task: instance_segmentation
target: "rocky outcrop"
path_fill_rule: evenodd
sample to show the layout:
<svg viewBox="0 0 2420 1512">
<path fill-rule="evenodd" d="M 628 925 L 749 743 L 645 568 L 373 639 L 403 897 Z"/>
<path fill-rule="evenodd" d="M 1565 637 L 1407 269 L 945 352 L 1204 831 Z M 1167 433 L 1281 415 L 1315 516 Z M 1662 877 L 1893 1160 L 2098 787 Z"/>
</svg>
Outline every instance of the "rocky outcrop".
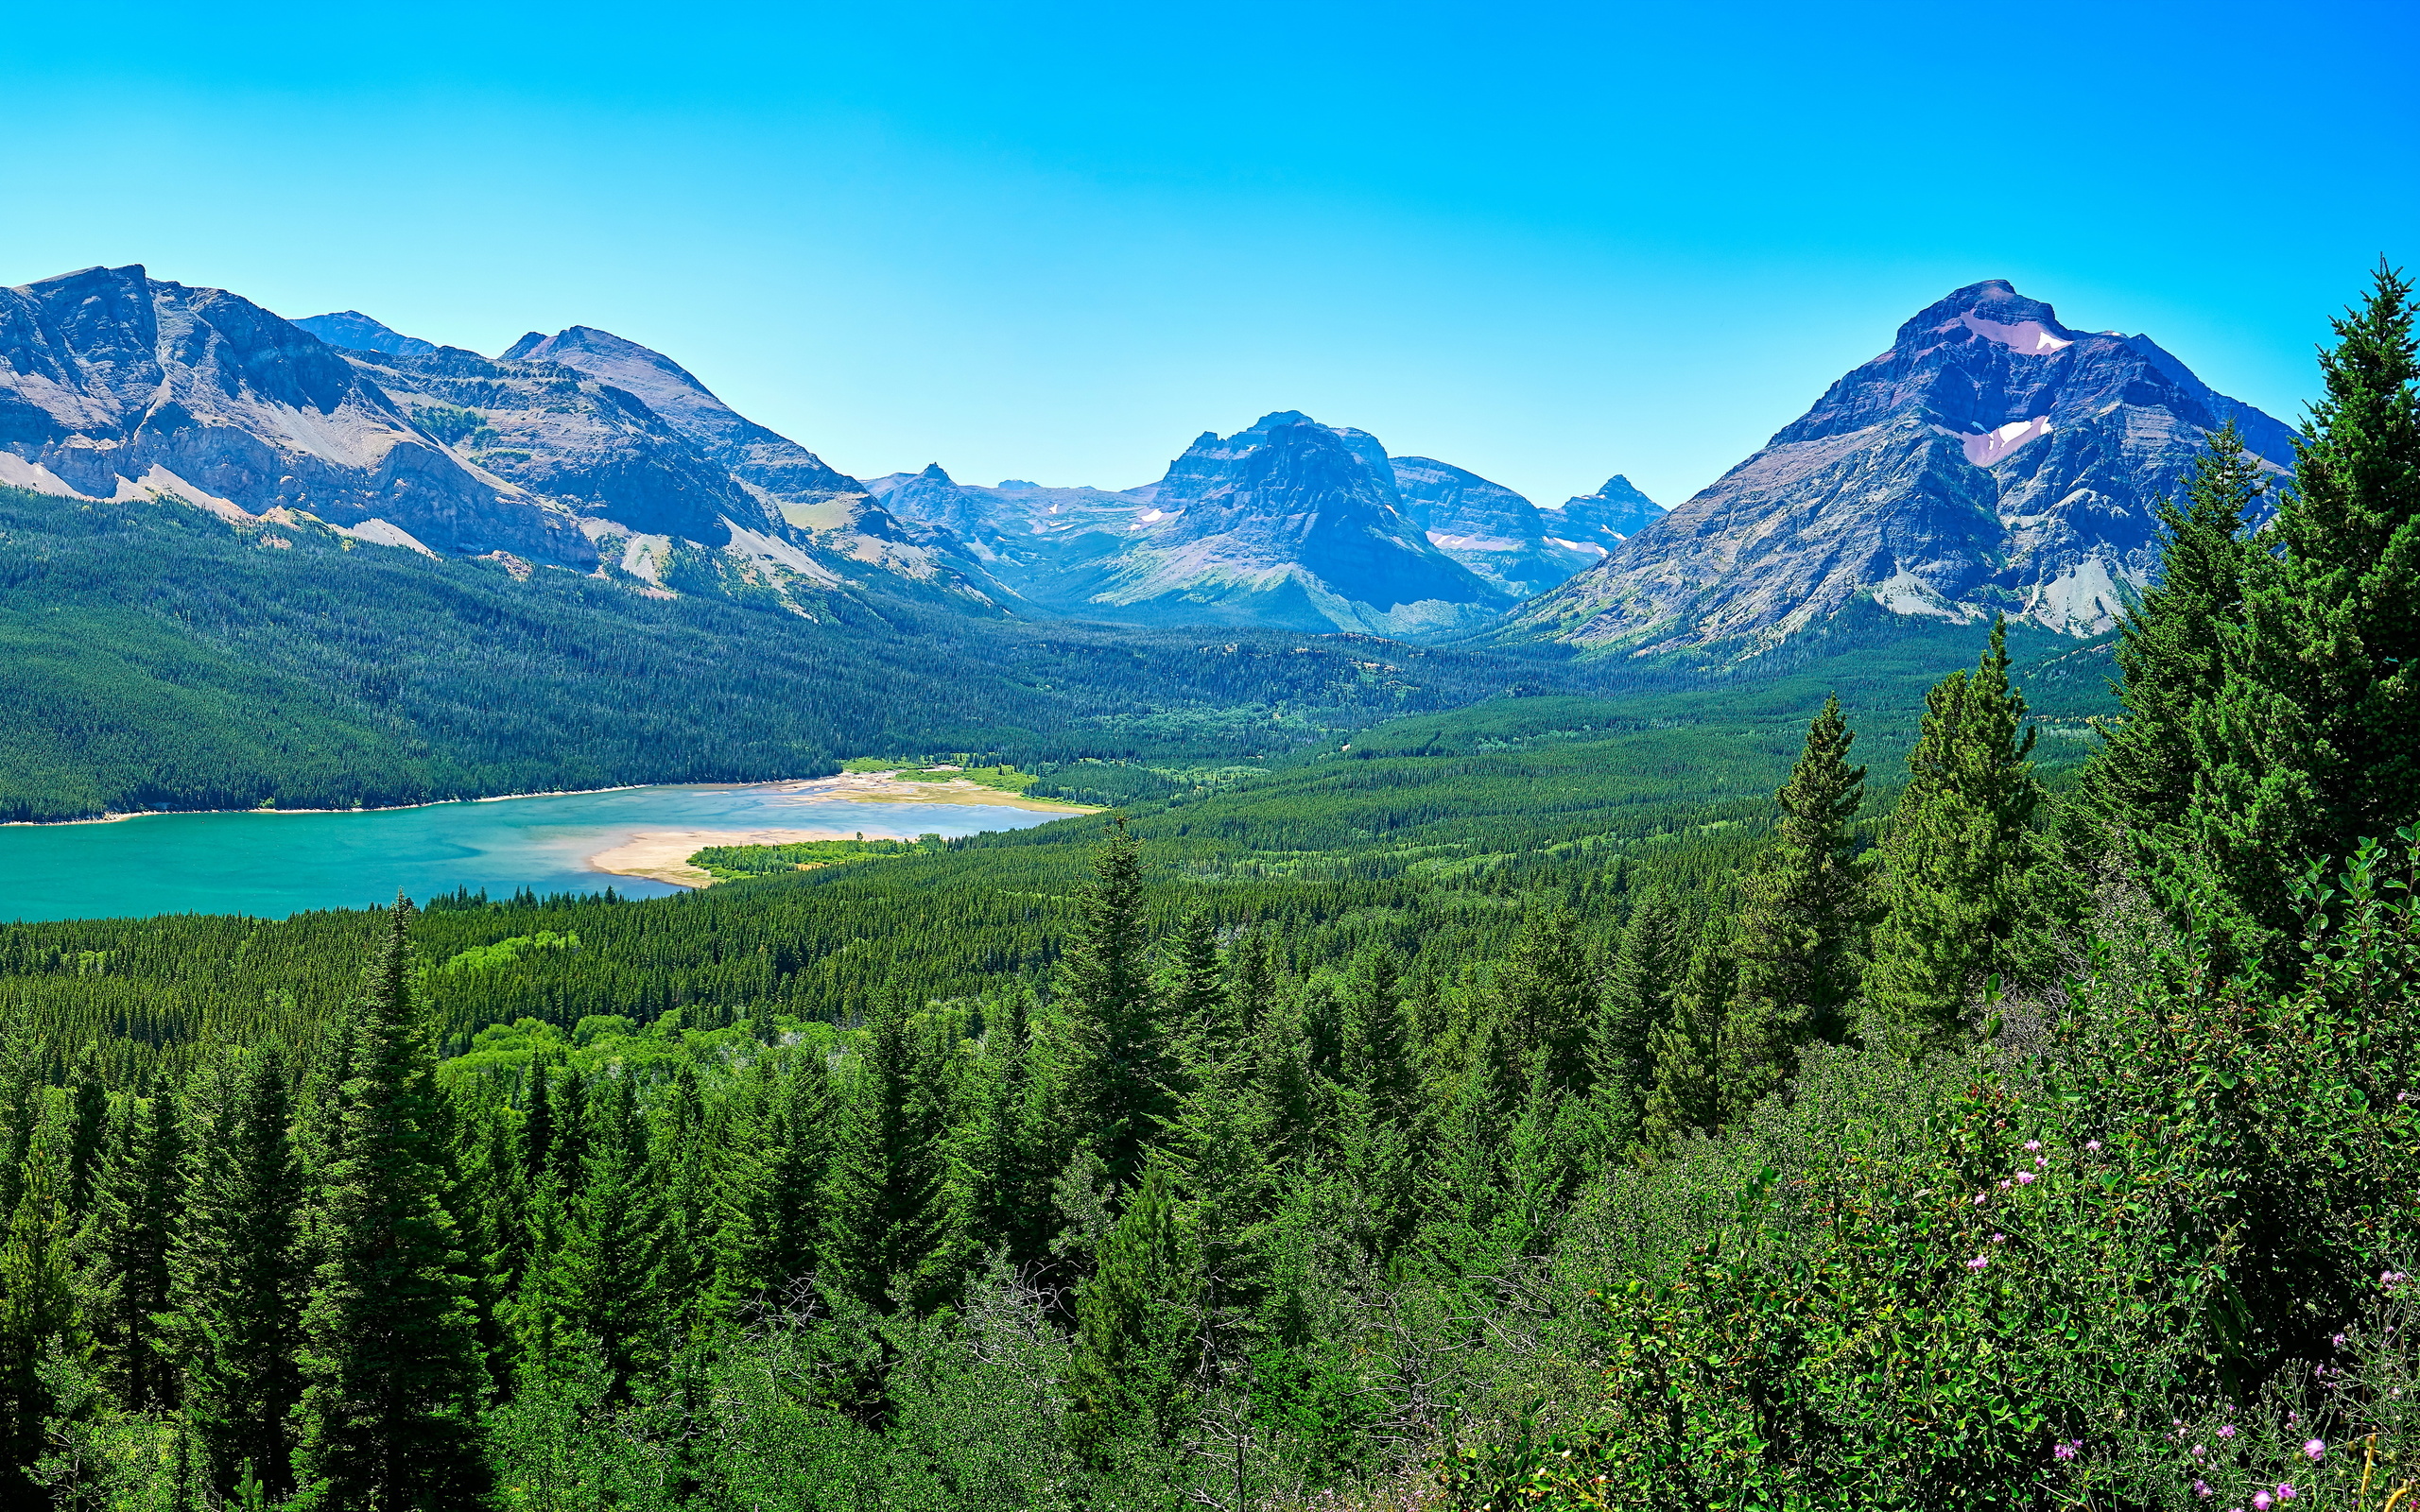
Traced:
<svg viewBox="0 0 2420 1512">
<path fill-rule="evenodd" d="M 2209 433 L 2233 419 L 2252 449 L 2281 472 L 2291 461 L 2290 432 L 2268 415 L 2214 392 L 2147 337 L 2075 331 L 2001 280 L 1962 288 L 1903 324 L 1890 350 L 1844 376 L 1806 414 L 1705 490 L 1619 543 L 1602 562 L 1525 608 L 1501 633 L 1511 639 L 1546 637 L 1599 650 L 1765 645 L 1862 599 L 1895 613 L 1969 620 L 2002 611 L 2077 636 L 2102 632 L 2157 570 L 2154 503 L 2174 494 Z"/>
<path fill-rule="evenodd" d="M 543 561 L 593 566 L 596 555 L 569 510 L 519 491 L 465 465 L 347 358 L 314 335 L 234 294 L 150 279 L 141 266 L 87 269 L 0 291 L 0 482 L 84 498 L 173 497 L 234 517 L 307 513 L 338 527 L 378 526 L 440 551 L 472 556 L 503 549 Z"/>
<path fill-rule="evenodd" d="M 1602 556 L 1604 549 L 1576 541 L 1549 539 L 1549 517 L 1518 492 L 1450 464 L 1416 455 L 1391 458 L 1391 470 L 1399 490 L 1401 511 L 1437 549 L 1513 598 L 1527 598 L 1558 585 Z"/>
</svg>

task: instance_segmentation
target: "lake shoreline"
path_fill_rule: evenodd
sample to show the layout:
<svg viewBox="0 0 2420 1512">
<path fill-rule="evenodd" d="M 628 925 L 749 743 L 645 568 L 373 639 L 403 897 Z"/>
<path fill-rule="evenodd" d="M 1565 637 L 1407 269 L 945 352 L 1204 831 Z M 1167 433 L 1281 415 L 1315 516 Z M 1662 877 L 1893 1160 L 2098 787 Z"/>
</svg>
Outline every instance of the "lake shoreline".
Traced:
<svg viewBox="0 0 2420 1512">
<path fill-rule="evenodd" d="M 590 789 L 551 790 L 429 800 L 418 803 L 341 808 L 262 808 L 201 810 L 164 809 L 106 813 L 100 816 L 65 819 L 0 821 L 0 828 L 45 828 L 114 823 L 145 817 L 194 815 L 336 815 L 394 813 L 465 803 L 496 802 L 527 799 L 586 796 L 636 790 L 643 787 L 689 785 L 739 787 L 760 785 L 756 783 L 653 784 L 634 783 Z M 811 782 L 819 779 L 782 779 L 768 782 Z"/>
</svg>

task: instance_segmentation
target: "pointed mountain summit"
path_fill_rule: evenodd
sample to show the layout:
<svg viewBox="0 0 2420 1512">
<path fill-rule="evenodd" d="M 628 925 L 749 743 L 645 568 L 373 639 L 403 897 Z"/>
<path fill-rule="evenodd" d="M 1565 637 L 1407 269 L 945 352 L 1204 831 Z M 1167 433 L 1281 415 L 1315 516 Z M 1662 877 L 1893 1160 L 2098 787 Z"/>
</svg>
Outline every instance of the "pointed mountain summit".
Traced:
<svg viewBox="0 0 2420 1512">
<path fill-rule="evenodd" d="M 313 334 L 330 345 L 343 349 L 403 355 L 430 354 L 440 350 L 437 344 L 398 333 L 378 321 L 356 311 L 345 311 L 300 318 L 291 323 Z"/>
<path fill-rule="evenodd" d="M 1603 555 L 1668 512 L 1621 475 L 1616 474 L 1595 493 L 1571 497 L 1559 506 L 1547 507 L 1546 525 L 1549 535 L 1563 542 L 1589 547 L 1592 558 Z"/>
<path fill-rule="evenodd" d="M 2273 417 L 2213 391 L 2147 337 L 2078 331 L 2061 324 L 2051 307 L 1996 279 L 1961 288 L 1902 324 L 1890 349 L 1835 382 L 1808 412 L 1706 490 L 1622 541 L 1597 566 L 1525 607 L 1502 633 L 1509 639 L 1551 639 L 1591 649 L 1647 651 L 1699 645 L 1758 648 L 1860 601 L 1897 614 L 1971 621 L 2002 611 L 2076 636 L 2102 632 L 2158 571 L 2153 505 L 2181 492 L 2184 475 L 2210 432 L 2234 420 L 2251 449 L 2281 472 L 2291 463 L 2291 432 Z"/>
<path fill-rule="evenodd" d="M 1444 633 L 1486 623 L 1521 596 L 1487 564 L 1535 558 L 1535 509 L 1509 490 L 1428 459 L 1404 459 L 1423 495 L 1408 501 L 1394 460 L 1366 431 L 1326 426 L 1292 409 L 1270 414 L 1232 437 L 1205 431 L 1156 484 L 1122 490 L 1042 487 L 1013 479 L 993 488 L 953 482 L 938 466 L 873 480 L 867 486 L 898 515 L 960 535 L 1000 579 L 1035 606 L 1072 617 L 1150 625 L 1225 625 L 1413 635 Z M 1435 543 L 1420 521 L 1434 516 L 1488 532 L 1462 557 Z"/>
<path fill-rule="evenodd" d="M 1437 549 L 1405 514 L 1399 489 L 1383 448 L 1364 432 L 1324 426 L 1297 411 L 1282 411 L 1227 438 L 1207 433 L 1171 465 L 1135 523 L 1136 543 L 1109 572 L 1087 604 L 1143 622 L 1268 625 L 1305 629 L 1344 628 L 1385 634 L 1434 634 L 1480 624 L 1502 610 L 1514 597 Z"/>
<path fill-rule="evenodd" d="M 503 360 L 548 362 L 575 369 L 635 396 L 675 429 L 736 475 L 786 504 L 813 504 L 865 491 L 856 482 L 830 468 L 806 448 L 736 413 L 672 358 L 595 327 L 572 326 L 549 337 L 530 332 L 501 355 Z"/>
</svg>

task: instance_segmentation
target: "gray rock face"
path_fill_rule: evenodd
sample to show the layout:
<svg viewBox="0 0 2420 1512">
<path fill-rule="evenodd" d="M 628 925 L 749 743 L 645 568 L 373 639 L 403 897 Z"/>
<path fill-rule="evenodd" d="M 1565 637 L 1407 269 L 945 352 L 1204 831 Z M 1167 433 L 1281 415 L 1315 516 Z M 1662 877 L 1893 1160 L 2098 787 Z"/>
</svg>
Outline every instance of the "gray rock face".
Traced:
<svg viewBox="0 0 2420 1512">
<path fill-rule="evenodd" d="M 2071 331 L 2047 306 L 1992 280 L 1960 289 L 1903 324 L 1890 350 L 1839 380 L 1809 412 L 1705 490 L 1621 542 L 1600 564 L 1523 609 L 1507 637 L 1550 637 L 1588 648 L 1645 650 L 1726 644 L 1754 649 L 1865 598 L 1895 613 L 1973 620 L 2000 610 L 2077 636 L 2101 632 L 2156 571 L 2154 502 L 2181 493 L 2183 478 L 2209 433 L 2233 418 L 2250 448 L 2281 472 L 2291 463 L 2290 432 L 2272 417 L 2212 391 L 2147 337 Z"/>
<path fill-rule="evenodd" d="M 1125 623 L 1248 625 L 1320 630 L 1344 628 L 1393 635 L 1439 634 L 1489 621 L 1518 596 L 1440 551 L 1408 515 L 1391 459 L 1367 433 L 1325 426 L 1288 410 L 1227 438 L 1205 432 L 1157 484 L 1132 490 L 1046 489 L 1012 480 L 992 489 L 957 484 L 940 468 L 876 480 L 868 486 L 899 516 L 951 531 L 970 544 L 1000 578 L 1034 605 L 1066 615 Z"/>
<path fill-rule="evenodd" d="M 1437 549 L 1514 598 L 1526 598 L 1556 586 L 1600 558 L 1604 550 L 1574 540 L 1549 540 L 1554 520 L 1514 490 L 1451 465 L 1424 456 L 1392 457 L 1390 466 L 1400 494 L 1402 511 Z"/>
<path fill-rule="evenodd" d="M 319 336 L 329 345 L 344 349 L 404 355 L 424 355 L 440 350 L 437 344 L 403 335 L 354 310 L 299 318 L 291 323 Z"/>
<path fill-rule="evenodd" d="M 1545 510 L 1545 526 L 1550 539 L 1588 549 L 1592 559 L 1601 557 L 1668 511 L 1617 473 L 1594 494 L 1576 496 Z"/>
<path fill-rule="evenodd" d="M 805 449 L 735 414 L 669 359 L 602 332 L 580 327 L 516 348 L 553 355 L 493 359 L 402 336 L 355 312 L 312 318 L 344 348 L 228 293 L 158 282 L 135 267 L 90 270 L 0 292 L 0 482 L 85 498 L 171 497 L 248 523 L 330 528 L 379 544 L 626 574 L 640 590 L 769 588 L 804 613 L 823 592 L 861 587 L 994 613 L 1008 595 L 942 532 L 905 527 Z"/>
<path fill-rule="evenodd" d="M 470 554 L 507 550 L 542 560 L 592 566 L 596 556 L 569 511 L 477 474 L 320 338 L 233 294 L 149 279 L 142 267 L 91 268 L 0 291 L 0 481 L 62 495 L 102 499 L 173 496 L 233 517 L 305 513 L 345 528 L 385 522 L 371 539 L 404 535 L 435 550 Z"/>
</svg>

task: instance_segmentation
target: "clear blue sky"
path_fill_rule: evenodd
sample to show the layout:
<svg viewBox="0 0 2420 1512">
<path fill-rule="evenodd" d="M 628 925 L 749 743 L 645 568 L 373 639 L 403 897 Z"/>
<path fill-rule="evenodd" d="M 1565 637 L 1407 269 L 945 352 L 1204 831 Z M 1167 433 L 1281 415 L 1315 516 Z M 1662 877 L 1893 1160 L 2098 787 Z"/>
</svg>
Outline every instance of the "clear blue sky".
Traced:
<svg viewBox="0 0 2420 1512">
<path fill-rule="evenodd" d="M 414 335 L 493 352 L 526 330 L 592 323 L 668 352 L 743 410 L 862 475 L 941 461 L 959 477 L 1125 486 L 1150 479 L 1197 434 L 1288 406 L 1476 470 L 1549 503 L 1621 471 L 1668 504 L 1704 485 L 1787 422 L 1915 309 L 1962 283 L 2004 276 L 2080 327 L 2149 331 L 2217 387 L 2292 420 L 2311 391 L 2310 348 L 2379 253 L 2420 265 L 2420 8 L 2401 0 L 2284 4 L 1777 5 L 1342 4 L 469 5 L 48 6 L 13 12 L 0 48 L 9 107 L 0 150 L 0 284 L 104 262 L 238 291 L 289 317 L 355 307 Z"/>
</svg>

